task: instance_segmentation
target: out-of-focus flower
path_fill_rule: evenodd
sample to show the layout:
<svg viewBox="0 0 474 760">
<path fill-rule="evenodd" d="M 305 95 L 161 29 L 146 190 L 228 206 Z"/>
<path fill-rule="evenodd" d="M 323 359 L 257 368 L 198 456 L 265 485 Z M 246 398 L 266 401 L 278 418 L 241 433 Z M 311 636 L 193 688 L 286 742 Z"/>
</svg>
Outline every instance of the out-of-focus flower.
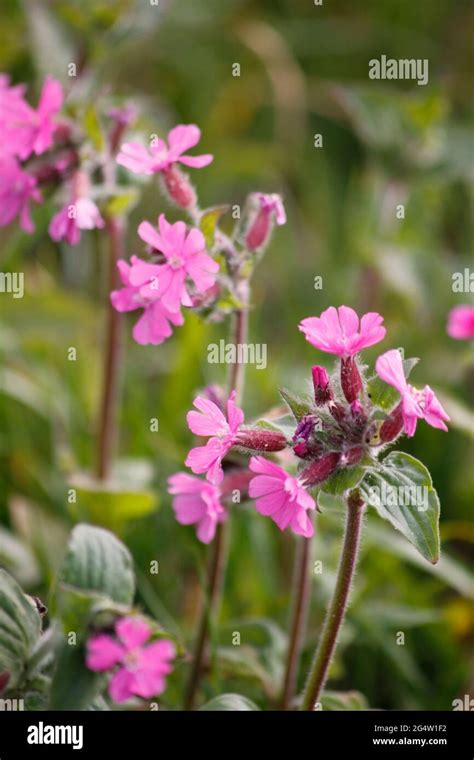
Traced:
<svg viewBox="0 0 474 760">
<path fill-rule="evenodd" d="M 150 175 L 167 169 L 173 164 L 178 162 L 192 168 L 203 168 L 212 162 L 213 156 L 209 154 L 194 156 L 185 155 L 186 151 L 197 145 L 201 137 L 201 130 L 195 125 L 178 125 L 169 132 L 167 142 L 158 138 L 149 149 L 137 142 L 129 142 L 123 144 L 117 157 L 117 162 L 135 173 Z"/>
<path fill-rule="evenodd" d="M 185 525 L 196 524 L 196 532 L 199 540 L 207 544 L 211 542 L 215 535 L 217 524 L 226 518 L 226 511 L 220 500 L 221 492 L 219 487 L 206 481 L 185 473 L 181 472 L 173 475 L 168 479 L 168 492 L 173 495 L 173 507 L 178 523 Z"/>
<path fill-rule="evenodd" d="M 71 198 L 69 203 L 61 208 L 51 220 L 48 230 L 51 238 L 56 241 L 64 239 L 71 245 L 76 245 L 80 239 L 80 231 L 104 227 L 105 223 L 96 205 L 89 197 L 90 183 L 86 173 L 77 170 L 71 181 Z"/>
<path fill-rule="evenodd" d="M 5 76 L 0 84 L 0 140 L 2 144 L 2 150 L 25 160 L 33 153 L 39 155 L 46 151 L 51 145 L 56 127 L 55 117 L 62 107 L 64 97 L 62 87 L 59 82 L 49 75 L 44 82 L 38 106 L 36 110 L 29 105 L 24 98 L 24 89 L 20 87 L 9 87 Z"/>
<path fill-rule="evenodd" d="M 19 215 L 21 228 L 26 232 L 33 233 L 34 227 L 30 212 L 30 202 L 34 201 L 38 203 L 43 199 L 38 188 L 36 179 L 21 168 L 15 157 L 5 155 L 0 157 L 0 227 L 8 225 Z"/>
<path fill-rule="evenodd" d="M 449 313 L 448 317 L 447 332 L 450 337 L 460 340 L 467 339 L 467 340 L 474 339 L 474 306 L 470 305 L 460 305 L 453 308 Z"/>
<path fill-rule="evenodd" d="M 158 292 L 158 276 L 160 267 L 143 261 L 136 256 L 132 256 L 130 265 L 121 259 L 117 264 L 121 280 L 124 287 L 111 293 L 111 301 L 114 308 L 120 312 L 134 311 L 141 308 L 145 311 L 133 328 L 133 337 L 136 342 L 142 345 L 159 345 L 172 335 L 171 324 L 178 326 L 183 325 L 184 319 L 180 311 L 173 312 L 169 311 L 160 300 Z"/>
<path fill-rule="evenodd" d="M 273 194 L 255 193 L 253 196 L 253 201 L 256 208 L 245 235 L 245 245 L 250 250 L 256 250 L 267 244 L 270 238 L 273 224 L 282 225 L 286 223 L 286 214 L 282 199 L 278 194 Z"/>
<path fill-rule="evenodd" d="M 140 224 L 138 230 L 139 236 L 154 249 L 159 250 L 164 256 L 167 262 L 157 267 L 158 287 L 158 296 L 161 300 L 164 307 L 172 312 L 179 312 L 181 305 L 191 307 L 193 303 L 186 287 L 186 279 L 188 275 L 193 281 L 197 291 L 203 293 L 214 285 L 216 279 L 215 275 L 219 268 L 219 264 L 206 253 L 204 236 L 198 229 L 192 228 L 187 235 L 185 223 L 180 221 L 173 224 L 168 223 L 165 217 L 162 213 L 158 219 L 159 231 L 154 228 L 150 223 L 145 221 Z M 135 272 L 131 271 L 131 285 L 135 284 Z"/>
<path fill-rule="evenodd" d="M 117 621 L 115 628 L 117 639 L 107 634 L 99 634 L 89 639 L 87 643 L 86 665 L 91 671 L 104 672 L 115 669 L 108 688 L 111 698 L 118 703 L 124 702 L 134 696 L 138 696 L 147 699 L 162 693 L 166 687 L 165 677 L 172 671 L 171 662 L 176 654 L 174 645 L 171 641 L 163 639 L 147 644 L 151 636 L 151 628 L 144 620 L 134 617 L 124 617 Z"/>
</svg>

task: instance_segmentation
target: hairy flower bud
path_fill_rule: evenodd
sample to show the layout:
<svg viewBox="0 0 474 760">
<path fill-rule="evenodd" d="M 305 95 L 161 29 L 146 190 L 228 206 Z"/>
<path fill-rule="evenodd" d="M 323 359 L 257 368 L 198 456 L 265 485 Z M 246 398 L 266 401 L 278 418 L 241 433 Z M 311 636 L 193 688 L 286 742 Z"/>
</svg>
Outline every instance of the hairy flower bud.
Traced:
<svg viewBox="0 0 474 760">
<path fill-rule="evenodd" d="M 306 486 L 310 486 L 315 485 L 324 481 L 336 470 L 339 465 L 341 456 L 339 452 L 329 452 L 313 462 L 304 469 L 300 474 L 301 479 L 304 481 Z"/>
<path fill-rule="evenodd" d="M 358 463 L 362 459 L 364 452 L 364 448 L 361 446 L 357 446 L 347 450 L 342 454 L 341 459 L 341 464 L 348 466 L 352 466 Z"/>
<path fill-rule="evenodd" d="M 176 164 L 172 164 L 163 170 L 162 175 L 163 175 L 165 188 L 171 200 L 178 206 L 182 208 L 189 208 L 195 206 L 197 202 L 197 197 L 194 189 L 187 176 L 181 172 Z"/>
<path fill-rule="evenodd" d="M 245 235 L 245 244 L 248 250 L 255 251 L 265 246 L 269 241 L 274 224 L 281 225 L 286 223 L 286 216 L 285 211 L 281 197 L 276 194 L 271 194 L 255 193 L 250 197 L 255 209 Z"/>
<path fill-rule="evenodd" d="M 300 421 L 293 437 L 295 455 L 303 459 L 314 457 L 320 453 L 320 445 L 317 441 L 311 440 L 316 424 L 316 418 L 312 415 L 305 415 Z"/>
<path fill-rule="evenodd" d="M 317 406 L 321 406 L 327 403 L 333 399 L 333 393 L 330 385 L 328 373 L 324 367 L 316 365 L 312 367 L 312 374 L 315 402 Z"/>
<path fill-rule="evenodd" d="M 283 433 L 263 428 L 244 428 L 239 431 L 236 440 L 234 444 L 255 451 L 274 452 L 284 450 L 287 446 L 287 439 Z"/>
<path fill-rule="evenodd" d="M 385 443 L 393 441 L 399 436 L 403 429 L 404 425 L 402 407 L 402 403 L 400 403 L 392 412 L 382 424 L 379 431 L 379 436 L 381 443 Z"/>
<path fill-rule="evenodd" d="M 350 404 L 357 400 L 358 397 L 363 388 L 362 381 L 355 359 L 351 356 L 347 358 L 341 358 L 340 376 L 342 389 L 345 397 Z"/>
</svg>

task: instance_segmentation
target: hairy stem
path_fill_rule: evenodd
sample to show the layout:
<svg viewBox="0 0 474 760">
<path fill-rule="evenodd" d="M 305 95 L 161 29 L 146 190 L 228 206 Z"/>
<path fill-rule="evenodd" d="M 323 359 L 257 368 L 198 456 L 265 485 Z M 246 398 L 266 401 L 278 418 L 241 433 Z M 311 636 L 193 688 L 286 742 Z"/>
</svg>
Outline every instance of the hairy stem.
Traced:
<svg viewBox="0 0 474 760">
<path fill-rule="evenodd" d="M 292 588 L 293 592 L 293 605 L 291 615 L 291 628 L 282 692 L 280 702 L 280 709 L 287 710 L 290 706 L 294 695 L 298 672 L 298 666 L 304 634 L 307 614 L 310 597 L 310 582 L 311 540 L 300 536 L 298 540 L 295 553 Z"/>
<path fill-rule="evenodd" d="M 343 623 L 349 597 L 350 589 L 356 566 L 364 505 L 357 492 L 353 492 L 348 498 L 345 534 L 334 593 L 329 607 L 327 611 L 320 642 L 311 667 L 304 694 L 302 709 L 310 711 L 314 710 L 324 687 L 335 650 L 339 633 Z"/>
<path fill-rule="evenodd" d="M 117 429 L 117 413 L 119 386 L 119 374 L 121 354 L 121 316 L 113 307 L 108 298 L 102 388 L 99 415 L 96 474 L 98 479 L 105 480 L 109 476 L 110 472 Z M 108 272 L 108 293 L 118 286 L 116 261 L 124 256 L 124 221 L 118 218 L 107 218 L 106 225 L 109 241 Z"/>
<path fill-rule="evenodd" d="M 204 667 L 204 663 L 207 653 L 211 622 L 216 620 L 218 615 L 228 555 L 230 519 L 217 526 L 216 535 L 212 544 L 206 577 L 207 603 L 203 605 L 195 644 L 191 669 L 185 695 L 184 709 L 189 710 L 194 709 Z M 244 387 L 244 375 L 245 365 L 237 362 L 230 367 L 228 386 L 228 391 L 236 390 L 236 404 L 240 403 Z M 231 340 L 236 345 L 246 341 L 248 319 L 246 310 L 236 311 L 233 317 Z"/>
</svg>

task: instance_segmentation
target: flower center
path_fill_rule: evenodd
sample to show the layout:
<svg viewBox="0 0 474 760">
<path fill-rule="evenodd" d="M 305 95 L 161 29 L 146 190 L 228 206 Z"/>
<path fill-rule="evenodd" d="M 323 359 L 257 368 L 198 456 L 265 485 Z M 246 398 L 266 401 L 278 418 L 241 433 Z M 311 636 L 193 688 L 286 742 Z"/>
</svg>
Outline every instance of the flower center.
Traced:
<svg viewBox="0 0 474 760">
<path fill-rule="evenodd" d="M 183 261 L 181 257 L 176 254 L 173 254 L 168 260 L 168 264 L 170 265 L 172 269 L 180 269 L 183 265 Z"/>
<path fill-rule="evenodd" d="M 134 671 L 138 669 L 140 662 L 140 650 L 136 649 L 126 653 L 123 660 L 126 669 L 130 671 Z"/>
</svg>

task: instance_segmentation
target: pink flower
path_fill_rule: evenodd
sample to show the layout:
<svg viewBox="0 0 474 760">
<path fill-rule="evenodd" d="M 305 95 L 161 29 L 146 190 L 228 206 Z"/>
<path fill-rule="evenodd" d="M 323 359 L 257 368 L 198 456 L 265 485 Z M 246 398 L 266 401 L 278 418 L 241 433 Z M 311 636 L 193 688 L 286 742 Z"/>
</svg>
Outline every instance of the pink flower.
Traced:
<svg viewBox="0 0 474 760">
<path fill-rule="evenodd" d="M 390 350 L 379 357 L 376 362 L 376 371 L 379 377 L 397 390 L 401 395 L 401 408 L 405 433 L 411 438 L 415 433 L 418 419 L 423 419 L 433 427 L 447 431 L 446 421 L 450 419 L 432 390 L 428 385 L 423 390 L 419 390 L 408 384 L 405 377 L 401 355 L 398 350 Z"/>
<path fill-rule="evenodd" d="M 160 694 L 166 689 L 165 678 L 172 670 L 170 662 L 176 655 L 172 641 L 161 639 L 145 646 L 151 635 L 151 628 L 145 621 L 135 617 L 124 617 L 117 621 L 115 630 L 118 640 L 106 634 L 100 634 L 93 637 L 87 643 L 86 665 L 91 671 L 104 672 L 119 666 L 115 671 L 109 683 L 109 694 L 114 701 L 119 703 L 124 702 L 135 695 L 147 699 Z"/>
<path fill-rule="evenodd" d="M 181 311 L 171 312 L 160 302 L 160 297 L 158 293 L 158 278 L 160 267 L 143 261 L 135 256 L 131 256 L 131 265 L 122 260 L 117 263 L 121 280 L 124 287 L 111 293 L 111 301 L 114 308 L 120 312 L 133 311 L 140 308 L 145 309 L 143 314 L 133 328 L 133 337 L 136 342 L 142 345 L 159 345 L 172 335 L 172 329 L 170 323 L 176 326 L 182 325 L 184 321 Z"/>
<path fill-rule="evenodd" d="M 70 204 L 64 206 L 55 214 L 51 220 L 48 231 L 50 236 L 55 242 L 64 239 L 71 245 L 75 245 L 80 242 L 80 229 L 89 230 L 95 228 L 103 228 L 105 223 L 95 203 L 87 197 L 78 198 Z"/>
<path fill-rule="evenodd" d="M 158 293 L 164 307 L 172 312 L 178 312 L 181 305 L 192 306 L 192 301 L 186 287 L 186 280 L 188 276 L 192 279 L 198 292 L 203 293 L 214 285 L 216 279 L 215 275 L 219 268 L 219 264 L 205 252 L 205 243 L 204 236 L 198 229 L 192 228 L 187 236 L 185 222 L 180 221 L 173 224 L 168 223 L 165 217 L 162 213 L 159 218 L 159 232 L 148 222 L 144 221 L 139 225 L 138 232 L 139 236 L 154 249 L 163 253 L 166 263 L 157 267 L 158 285 Z M 135 273 L 131 272 L 131 284 L 139 284 L 134 281 Z"/>
<path fill-rule="evenodd" d="M 226 518 L 226 512 L 220 501 L 221 492 L 218 486 L 185 473 L 176 473 L 168 479 L 168 492 L 176 497 L 173 500 L 173 508 L 178 522 L 183 525 L 197 524 L 197 538 L 208 545 L 214 538 L 217 524 Z"/>
<path fill-rule="evenodd" d="M 63 100 L 63 91 L 59 82 L 48 75 L 44 83 L 37 110 L 33 109 L 23 98 L 24 88 L 20 87 L 9 88 L 7 80 L 3 78 L 0 88 L 0 140 L 10 154 L 16 155 L 23 160 L 28 158 L 33 152 L 38 155 L 44 153 L 52 143 L 56 124 L 54 118 L 62 106 Z"/>
<path fill-rule="evenodd" d="M 314 529 L 307 512 L 315 509 L 315 501 L 305 489 L 301 480 L 288 474 L 284 469 L 260 456 L 251 457 L 249 468 L 258 475 L 252 479 L 249 486 L 249 496 L 256 500 L 256 508 L 259 513 L 270 517 L 282 531 L 290 527 L 293 533 L 309 538 L 313 535 Z"/>
<path fill-rule="evenodd" d="M 470 305 L 460 305 L 455 307 L 449 312 L 447 330 L 448 334 L 455 339 L 474 339 L 474 306 Z"/>
<path fill-rule="evenodd" d="M 10 224 L 16 216 L 20 215 L 20 226 L 25 232 L 32 233 L 34 228 L 30 212 L 30 201 L 40 202 L 42 200 L 40 192 L 37 187 L 36 179 L 23 170 L 14 156 L 2 156 L 0 160 L 0 227 Z"/>
<path fill-rule="evenodd" d="M 207 473 L 206 477 L 211 483 L 218 484 L 222 482 L 224 475 L 221 464 L 222 460 L 237 441 L 237 433 L 244 420 L 244 413 L 235 403 L 236 392 L 233 390 L 227 402 L 227 419 L 217 405 L 208 399 L 199 396 L 193 401 L 194 405 L 200 412 L 190 411 L 187 416 L 187 423 L 192 432 L 200 436 L 211 436 L 206 446 L 194 447 L 189 453 L 185 463 L 196 474 Z"/>
<path fill-rule="evenodd" d="M 213 156 L 209 154 L 197 156 L 187 156 L 182 154 L 199 143 L 201 136 L 201 130 L 195 125 L 178 125 L 171 130 L 168 135 L 168 144 L 163 140 L 159 139 L 149 150 L 139 143 L 135 142 L 124 143 L 117 157 L 118 163 L 133 172 L 150 175 L 168 169 L 173 163 L 178 162 L 193 168 L 203 168 L 212 162 Z"/>
<path fill-rule="evenodd" d="M 366 313 L 359 322 L 358 314 L 351 308 L 344 305 L 338 308 L 330 307 L 322 313 L 320 317 L 305 318 L 298 327 L 304 334 L 306 338 L 313 346 L 325 352 L 334 354 L 342 358 L 347 358 L 351 357 L 363 349 L 379 342 L 385 337 L 386 329 L 382 327 L 383 317 L 377 313 L 373 312 Z"/>
</svg>

